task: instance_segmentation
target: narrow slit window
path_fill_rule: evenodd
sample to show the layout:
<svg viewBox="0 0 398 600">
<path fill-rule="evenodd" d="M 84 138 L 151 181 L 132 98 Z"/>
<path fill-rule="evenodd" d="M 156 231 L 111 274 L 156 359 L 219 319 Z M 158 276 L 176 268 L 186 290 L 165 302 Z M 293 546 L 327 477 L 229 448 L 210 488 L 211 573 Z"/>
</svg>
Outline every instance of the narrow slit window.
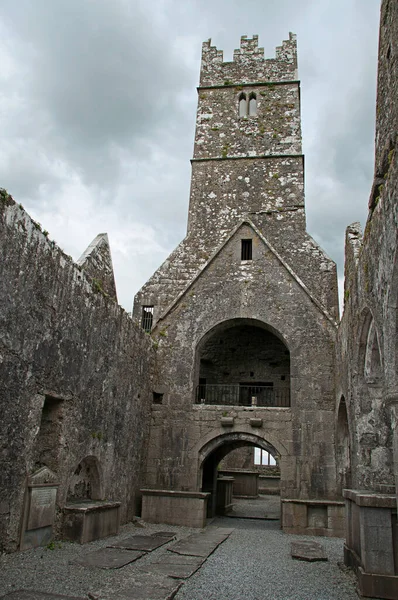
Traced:
<svg viewBox="0 0 398 600">
<path fill-rule="evenodd" d="M 153 320 L 153 318 L 154 306 L 143 306 L 142 309 L 142 327 L 146 332 L 150 332 L 152 328 Z"/>
<path fill-rule="evenodd" d="M 248 261 L 252 260 L 252 239 L 242 239 L 241 242 L 241 260 L 244 261 Z"/>
<path fill-rule="evenodd" d="M 255 93 L 251 93 L 249 97 L 249 116 L 256 116 L 257 114 L 257 102 L 256 95 Z"/>
<path fill-rule="evenodd" d="M 246 94 L 242 93 L 241 94 L 239 97 L 239 117 L 245 117 L 247 114 L 247 99 Z"/>
</svg>

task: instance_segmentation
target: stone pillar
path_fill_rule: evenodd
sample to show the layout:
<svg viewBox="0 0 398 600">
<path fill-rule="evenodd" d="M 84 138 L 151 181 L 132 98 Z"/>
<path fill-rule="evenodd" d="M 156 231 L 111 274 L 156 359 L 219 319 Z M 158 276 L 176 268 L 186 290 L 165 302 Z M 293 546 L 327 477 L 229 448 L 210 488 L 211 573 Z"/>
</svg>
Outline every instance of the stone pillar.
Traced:
<svg viewBox="0 0 398 600">
<path fill-rule="evenodd" d="M 394 575 L 394 555 L 392 531 L 391 512 L 385 508 L 375 508 L 360 506 L 360 538 L 361 556 L 363 567 L 365 572 L 375 574 Z"/>
</svg>

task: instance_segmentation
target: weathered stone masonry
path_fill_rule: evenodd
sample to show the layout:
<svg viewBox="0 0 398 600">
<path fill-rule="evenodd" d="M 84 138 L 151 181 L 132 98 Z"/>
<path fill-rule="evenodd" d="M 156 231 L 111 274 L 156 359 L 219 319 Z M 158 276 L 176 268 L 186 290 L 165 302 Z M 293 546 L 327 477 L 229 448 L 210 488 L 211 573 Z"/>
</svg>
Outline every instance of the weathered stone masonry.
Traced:
<svg viewBox="0 0 398 600">
<path fill-rule="evenodd" d="M 380 598 L 398 598 L 397 528 L 396 524 L 397 446 L 398 360 L 397 354 L 398 310 L 398 214 L 397 210 L 398 184 L 398 42 L 398 3 L 393 0 L 383 0 L 381 10 L 376 121 L 376 147 L 374 180 L 369 201 L 369 213 L 363 235 L 358 222 L 348 226 L 346 234 L 345 291 L 345 308 L 338 335 L 337 354 L 337 380 L 336 414 L 338 471 L 341 488 L 345 488 L 347 526 L 345 556 L 346 563 L 357 568 L 361 593 Z"/>
<path fill-rule="evenodd" d="M 149 396 L 151 387 L 152 349 L 147 335 L 133 324 L 130 318 L 103 289 L 102 278 L 109 274 L 109 269 L 97 270 L 103 260 L 109 267 L 102 235 L 97 256 L 95 246 L 90 254 L 93 280 L 84 271 L 85 260 L 80 268 L 44 235 L 23 209 L 2 191 L 0 199 L 0 255 L 5 258 L 0 261 L 0 401 L 2 417 L 0 421 L 1 470 L 0 495 L 0 537 L 2 549 L 11 550 L 18 548 L 27 476 L 44 464 L 55 473 L 59 484 L 57 506 L 60 511 L 69 497 L 79 496 L 78 486 L 84 498 L 92 492 L 93 482 L 76 479 L 75 472 L 87 468 L 87 464 L 97 465 L 99 480 L 94 498 L 121 501 L 121 517 L 124 522 L 137 513 L 138 490 L 142 485 L 142 470 L 149 433 Z M 60 528 L 62 519 L 59 512 L 57 522 Z"/>
<path fill-rule="evenodd" d="M 207 42 L 203 46 L 187 236 L 135 297 L 134 321 L 115 303 L 116 291 L 107 236 L 101 233 L 75 265 L 4 191 L 0 192 L 0 300 L 0 446 L 1 450 L 0 515 L 1 549 L 14 550 L 20 545 L 24 496 L 28 479 L 44 465 L 58 482 L 56 527 L 61 530 L 65 520 L 61 513 L 68 499 L 120 500 L 123 521 L 138 512 L 142 487 L 147 518 L 167 516 L 173 522 L 182 506 L 184 524 L 201 526 L 208 492 L 211 510 L 215 506 L 217 466 L 231 451 L 244 460 L 254 445 L 274 454 L 281 472 L 282 524 L 284 531 L 330 535 L 343 534 L 342 494 L 346 502 L 346 562 L 357 570 L 360 589 L 364 595 L 394 600 L 398 595 L 397 526 L 396 507 L 398 451 L 397 418 L 398 392 L 398 259 L 397 255 L 398 109 L 398 5 L 396 0 L 382 0 L 377 108 L 375 176 L 369 203 L 369 216 L 363 236 L 359 224 L 351 224 L 346 233 L 345 310 L 338 330 L 336 267 L 305 231 L 304 176 L 301 143 L 299 83 L 297 79 L 296 41 L 293 35 L 277 49 L 276 59 L 265 59 L 256 39 L 243 38 L 232 62 L 224 63 L 222 52 Z"/>
<path fill-rule="evenodd" d="M 301 147 L 300 104 L 295 35 L 278 49 L 276 59 L 265 59 L 255 37 L 251 40 L 243 38 L 232 63 L 224 63 L 220 52 L 207 41 L 203 46 L 187 237 L 135 297 L 134 314 L 139 323 L 144 306 L 153 306 L 153 332 L 157 353 L 154 392 L 164 398 L 153 406 L 146 483 L 151 487 L 197 490 L 204 486 L 203 472 L 206 449 L 215 441 L 225 448 L 247 434 L 253 443 L 271 445 L 280 458 L 282 499 L 336 499 L 334 452 L 334 347 L 338 315 L 336 267 L 305 231 L 304 177 Z M 272 362 L 278 365 L 281 359 L 264 355 L 261 369 L 254 355 L 233 363 L 223 354 L 224 368 L 213 374 L 215 366 L 204 368 L 205 361 L 212 362 L 203 347 L 214 333 L 219 343 L 232 343 L 231 352 L 239 352 L 239 344 L 233 343 L 235 326 L 248 332 L 265 330 L 278 339 L 289 359 L 289 370 L 270 379 Z M 260 381 L 277 386 L 290 388 L 291 406 L 255 409 L 231 406 L 196 404 L 196 387 L 204 378 L 206 383 L 240 385 L 244 382 Z M 307 516 L 290 514 L 293 504 L 287 504 L 283 523 L 286 530 L 308 530 Z M 250 240 L 252 255 L 250 260 L 242 260 L 242 240 Z M 328 534 L 341 528 L 341 521 L 328 526 L 325 506 L 325 519 L 320 528 Z M 228 433 L 221 423 L 225 412 L 234 423 Z M 257 418 L 263 423 L 258 430 L 251 426 Z"/>
</svg>

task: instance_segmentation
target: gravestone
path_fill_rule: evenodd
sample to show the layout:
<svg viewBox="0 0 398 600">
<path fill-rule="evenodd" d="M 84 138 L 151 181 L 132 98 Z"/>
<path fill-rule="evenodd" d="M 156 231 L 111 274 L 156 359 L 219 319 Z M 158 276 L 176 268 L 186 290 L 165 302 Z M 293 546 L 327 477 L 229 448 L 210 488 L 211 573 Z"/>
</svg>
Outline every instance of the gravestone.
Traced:
<svg viewBox="0 0 398 600">
<path fill-rule="evenodd" d="M 55 515 L 57 491 L 59 486 L 56 475 L 46 467 L 42 467 L 28 478 L 24 505 L 23 520 L 20 544 L 20 549 L 24 550 L 46 545 L 53 539 L 53 526 Z"/>
</svg>

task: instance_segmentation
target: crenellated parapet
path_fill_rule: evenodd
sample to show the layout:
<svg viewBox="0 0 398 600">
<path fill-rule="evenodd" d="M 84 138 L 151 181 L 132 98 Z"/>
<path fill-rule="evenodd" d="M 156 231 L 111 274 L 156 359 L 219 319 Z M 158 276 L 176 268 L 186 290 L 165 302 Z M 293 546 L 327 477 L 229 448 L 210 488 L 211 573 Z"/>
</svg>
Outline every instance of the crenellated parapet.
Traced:
<svg viewBox="0 0 398 600">
<path fill-rule="evenodd" d="M 211 39 L 203 43 L 200 82 L 200 87 L 207 87 L 232 84 L 241 85 L 248 83 L 265 82 L 297 81 L 297 43 L 295 34 L 289 33 L 289 40 L 283 41 L 281 46 L 276 47 L 276 58 L 264 58 L 264 48 L 258 46 L 258 35 L 253 35 L 252 39 L 242 35 L 239 49 L 234 50 L 233 61 L 229 62 L 223 62 L 223 51 L 211 45 Z"/>
</svg>

